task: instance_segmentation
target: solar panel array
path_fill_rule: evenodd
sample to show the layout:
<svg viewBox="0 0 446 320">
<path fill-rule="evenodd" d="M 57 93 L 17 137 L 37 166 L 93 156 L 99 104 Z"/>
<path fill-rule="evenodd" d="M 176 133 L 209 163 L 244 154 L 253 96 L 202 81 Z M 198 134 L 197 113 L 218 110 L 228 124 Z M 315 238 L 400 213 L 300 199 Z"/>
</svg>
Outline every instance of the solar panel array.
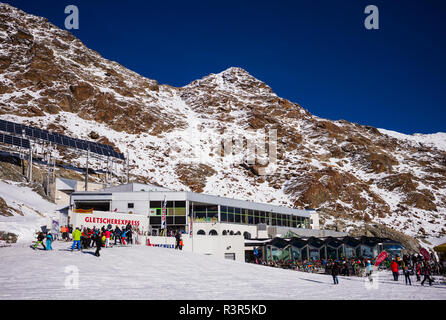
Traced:
<svg viewBox="0 0 446 320">
<path fill-rule="evenodd" d="M 23 132 L 29 137 L 46 141 L 70 148 L 74 148 L 92 152 L 101 155 L 114 157 L 125 161 L 124 155 L 115 151 L 112 146 L 84 140 L 73 138 L 57 133 L 49 132 L 49 131 L 20 124 L 0 119 L 0 131 L 22 135 Z M 20 139 L 20 143 L 28 145 L 28 147 L 22 146 L 29 149 L 29 140 L 15 137 L 3 134 L 3 140 L 5 143 L 6 135 L 8 141 L 10 141 L 9 137 L 17 139 Z M 18 143 L 19 140 L 12 139 Z"/>
<path fill-rule="evenodd" d="M 12 145 L 29 149 L 30 147 L 30 143 L 28 139 L 25 139 L 9 135 L 0 133 L 0 142 L 3 143 Z"/>
</svg>

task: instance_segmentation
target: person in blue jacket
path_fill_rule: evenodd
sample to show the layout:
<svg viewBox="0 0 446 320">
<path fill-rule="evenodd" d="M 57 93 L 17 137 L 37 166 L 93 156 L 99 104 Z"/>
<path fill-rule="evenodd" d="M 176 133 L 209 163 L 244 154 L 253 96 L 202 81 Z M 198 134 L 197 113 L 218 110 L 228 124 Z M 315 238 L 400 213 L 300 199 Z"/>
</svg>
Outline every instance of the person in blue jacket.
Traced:
<svg viewBox="0 0 446 320">
<path fill-rule="evenodd" d="M 372 266 L 370 260 L 367 260 L 366 263 L 366 273 L 370 282 L 373 282 L 372 273 Z"/>
<path fill-rule="evenodd" d="M 126 245 L 126 235 L 127 231 L 124 229 L 123 228 L 121 235 L 121 243 L 124 245 Z"/>
<path fill-rule="evenodd" d="M 51 244 L 53 240 L 53 237 L 51 233 L 48 233 L 46 236 L 46 250 L 52 250 Z"/>
</svg>

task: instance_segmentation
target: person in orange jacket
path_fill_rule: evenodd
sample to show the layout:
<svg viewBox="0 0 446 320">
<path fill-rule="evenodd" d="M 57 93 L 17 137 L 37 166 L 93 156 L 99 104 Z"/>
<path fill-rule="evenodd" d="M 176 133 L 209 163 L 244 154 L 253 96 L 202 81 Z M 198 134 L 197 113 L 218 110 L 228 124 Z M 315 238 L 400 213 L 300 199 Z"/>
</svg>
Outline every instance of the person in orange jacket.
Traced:
<svg viewBox="0 0 446 320">
<path fill-rule="evenodd" d="M 398 265 L 396 261 L 394 259 L 391 264 L 391 269 L 393 274 L 394 280 L 394 281 L 398 281 L 399 272 L 398 271 Z"/>
</svg>

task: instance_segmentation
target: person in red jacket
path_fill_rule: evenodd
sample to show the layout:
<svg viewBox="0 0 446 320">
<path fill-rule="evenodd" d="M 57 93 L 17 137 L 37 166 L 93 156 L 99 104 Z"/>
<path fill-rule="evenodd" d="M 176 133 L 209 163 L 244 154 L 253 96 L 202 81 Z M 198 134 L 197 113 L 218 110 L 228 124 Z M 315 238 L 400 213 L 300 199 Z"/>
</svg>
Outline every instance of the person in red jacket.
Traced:
<svg viewBox="0 0 446 320">
<path fill-rule="evenodd" d="M 399 272 L 398 271 L 398 265 L 396 261 L 394 259 L 391 264 L 391 269 L 393 274 L 394 280 L 394 281 L 398 281 Z"/>
<path fill-rule="evenodd" d="M 105 245 L 106 247 L 110 247 L 110 240 L 111 232 L 108 230 L 106 230 L 105 233 L 106 241 Z"/>
</svg>

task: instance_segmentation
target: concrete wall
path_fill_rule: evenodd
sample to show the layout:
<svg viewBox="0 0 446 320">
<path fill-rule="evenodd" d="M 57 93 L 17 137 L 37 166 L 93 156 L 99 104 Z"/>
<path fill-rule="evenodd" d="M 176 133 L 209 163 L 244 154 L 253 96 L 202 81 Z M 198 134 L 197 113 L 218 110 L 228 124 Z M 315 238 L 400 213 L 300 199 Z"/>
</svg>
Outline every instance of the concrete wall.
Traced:
<svg viewBox="0 0 446 320">
<path fill-rule="evenodd" d="M 233 233 L 240 232 L 243 237 L 243 232 L 248 232 L 251 234 L 251 238 L 257 238 L 257 225 L 244 225 L 240 224 L 222 223 L 212 223 L 208 222 L 206 223 L 193 223 L 193 228 L 194 234 L 198 234 L 196 233 L 200 230 L 204 230 L 207 236 L 211 230 L 216 230 L 219 236 L 223 234 L 223 231 L 227 231 L 228 235 L 231 230 Z"/>
<path fill-rule="evenodd" d="M 195 235 L 191 238 L 188 234 L 183 234 L 182 238 L 184 245 L 183 250 L 196 253 L 215 256 L 224 259 L 226 254 L 234 254 L 236 261 L 245 262 L 245 253 L 244 240 L 243 236 L 205 236 Z M 147 238 L 152 245 L 159 245 L 163 246 L 166 245 L 170 248 L 175 246 L 175 237 L 161 237 L 153 236 L 141 237 L 140 235 L 141 243 L 147 244 Z"/>
<path fill-rule="evenodd" d="M 70 196 L 72 192 L 79 191 L 85 191 L 85 185 L 84 181 L 68 179 L 63 179 L 57 178 L 55 183 L 52 183 L 50 187 L 51 191 L 51 197 L 57 205 L 70 205 Z M 101 184 L 94 183 L 88 182 L 88 191 L 94 191 L 101 190 L 104 186 Z"/>
</svg>

